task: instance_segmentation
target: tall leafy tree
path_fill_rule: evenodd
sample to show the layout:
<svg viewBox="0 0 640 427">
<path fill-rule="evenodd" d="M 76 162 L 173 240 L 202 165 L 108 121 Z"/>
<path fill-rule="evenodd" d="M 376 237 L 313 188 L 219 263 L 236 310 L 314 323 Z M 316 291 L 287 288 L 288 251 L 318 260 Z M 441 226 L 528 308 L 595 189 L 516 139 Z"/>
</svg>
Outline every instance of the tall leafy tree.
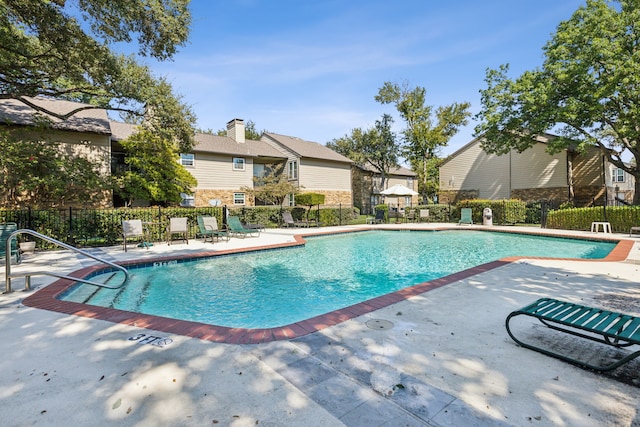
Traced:
<svg viewBox="0 0 640 427">
<path fill-rule="evenodd" d="M 123 1 L 101 0 L 3 0 L 0 6 L 0 97 L 17 99 L 37 110 L 63 120 L 86 108 L 104 108 L 128 114 L 139 123 L 180 141 L 183 151 L 189 151 L 193 143 L 193 126 L 195 119 L 189 107 L 182 103 L 180 97 L 174 95 L 170 84 L 164 79 L 153 76 L 148 67 L 139 64 L 135 55 L 125 56 L 113 52 L 113 44 L 137 42 L 138 56 L 164 60 L 170 59 L 187 40 L 191 18 L 188 8 L 189 0 L 137 0 Z M 62 115 L 45 109 L 30 99 L 38 95 L 72 100 L 91 104 Z"/>
<path fill-rule="evenodd" d="M 63 149 L 62 144 L 55 142 L 45 144 L 41 140 L 27 139 L 18 133 L 4 130 L 0 132 L 0 186 L 3 190 L 0 194 L 0 207 L 15 208 L 22 206 L 30 206 L 36 208 L 63 207 L 70 205 L 106 201 L 106 192 L 109 188 L 105 180 L 101 178 L 99 171 L 93 162 L 88 158 L 78 155 L 69 156 Z"/>
<path fill-rule="evenodd" d="M 611 163 L 635 177 L 634 204 L 640 204 L 640 28 L 640 3 L 636 0 L 607 1 L 603 0 L 587 0 L 586 4 L 575 12 L 569 20 L 560 23 L 555 33 L 543 49 L 545 60 L 540 68 L 526 72 L 514 79 L 508 77 L 508 65 L 486 71 L 487 88 L 481 91 L 482 109 L 477 116 L 481 123 L 476 128 L 476 134 L 484 136 L 484 150 L 501 154 L 513 149 L 521 152 L 535 144 L 535 136 L 550 131 L 560 135 L 547 144 L 549 152 L 554 153 L 569 148 L 581 151 L 591 146 L 599 148 Z M 625 154 L 631 154 L 631 163 L 623 162 Z"/>
<path fill-rule="evenodd" d="M 142 129 L 120 143 L 127 153 L 135 153 L 135 156 L 126 157 L 125 162 L 128 168 L 124 173 L 115 177 L 115 192 L 130 205 L 136 199 L 149 201 L 156 204 L 164 205 L 178 203 L 181 199 L 180 193 L 190 193 L 197 184 L 196 180 L 178 161 L 178 152 L 175 142 L 150 131 Z"/>
<path fill-rule="evenodd" d="M 375 97 L 376 101 L 382 104 L 393 104 L 403 120 L 406 126 L 402 131 L 404 143 L 403 150 L 404 157 L 411 163 L 412 169 L 418 173 L 420 192 L 427 196 L 433 196 L 437 191 L 437 168 L 433 168 L 436 156 L 441 148 L 446 146 L 450 140 L 458 131 L 460 127 L 466 125 L 471 114 L 469 110 L 470 106 L 469 102 L 455 103 L 445 106 L 434 107 L 426 104 L 426 89 L 419 86 L 412 88 L 406 82 L 402 84 L 385 82 Z"/>
<path fill-rule="evenodd" d="M 381 119 L 376 121 L 374 126 L 366 130 L 359 128 L 353 129 L 351 134 L 331 141 L 326 144 L 327 147 L 353 160 L 356 165 L 363 166 L 369 165 L 375 169 L 382 177 L 381 185 L 384 189 L 386 180 L 391 169 L 399 166 L 399 160 L 401 153 L 401 146 L 396 134 L 391 129 L 393 119 L 389 114 L 384 114 Z"/>
</svg>

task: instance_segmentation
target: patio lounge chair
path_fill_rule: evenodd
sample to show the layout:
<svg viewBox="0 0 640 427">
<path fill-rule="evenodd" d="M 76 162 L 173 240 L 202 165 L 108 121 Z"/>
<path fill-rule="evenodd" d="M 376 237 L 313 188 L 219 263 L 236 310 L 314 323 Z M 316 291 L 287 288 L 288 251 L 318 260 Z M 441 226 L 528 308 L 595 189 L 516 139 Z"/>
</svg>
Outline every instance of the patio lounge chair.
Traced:
<svg viewBox="0 0 640 427">
<path fill-rule="evenodd" d="M 472 217 L 472 209 L 470 208 L 461 208 L 461 218 L 458 223 L 458 225 L 464 224 L 468 225 L 472 225 L 473 224 Z"/>
<path fill-rule="evenodd" d="M 139 240 L 139 246 L 147 248 L 151 245 L 146 242 L 146 234 L 143 227 L 142 221 L 138 219 L 134 220 L 122 220 L 122 225 L 123 247 L 124 251 L 127 252 L 127 243 L 129 239 L 135 239 Z"/>
<path fill-rule="evenodd" d="M 291 212 L 287 211 L 283 211 L 282 213 L 282 217 L 284 222 L 285 227 L 308 227 L 309 223 L 305 221 L 295 221 L 292 216 Z"/>
<path fill-rule="evenodd" d="M 635 317 L 629 314 L 615 312 L 599 308 L 584 306 L 565 301 L 548 298 L 541 298 L 527 306 L 512 312 L 508 316 L 505 323 L 508 334 L 515 342 L 521 346 L 570 363 L 599 371 L 610 371 L 640 356 L 640 350 L 636 348 L 640 345 L 640 317 Z M 620 349 L 635 346 L 636 351 L 624 353 L 621 351 L 617 360 L 612 360 L 603 365 L 594 365 L 585 358 L 581 360 L 570 357 L 567 353 L 561 354 L 549 347 L 544 348 L 532 343 L 528 343 L 516 338 L 510 327 L 510 321 L 515 317 L 521 315 L 536 319 L 552 330 L 593 341 Z M 600 361 L 596 356 L 595 360 Z"/>
<path fill-rule="evenodd" d="M 183 241 L 188 245 L 188 222 L 186 217 L 178 217 L 176 218 L 170 218 L 169 224 L 167 227 L 167 243 L 171 244 L 173 236 L 177 234 L 181 236 Z"/>
<path fill-rule="evenodd" d="M 385 219 L 385 211 L 381 209 L 376 209 L 376 212 L 375 217 L 368 217 L 367 219 L 367 223 L 370 224 L 376 224 L 383 223 Z"/>
<path fill-rule="evenodd" d="M 256 237 L 260 235 L 260 230 L 256 229 L 249 229 L 244 227 L 241 223 L 239 217 L 235 216 L 229 216 L 227 219 L 228 232 L 230 236 L 242 237 L 243 238 L 247 236 L 247 235 L 251 236 L 255 235 Z"/>
<path fill-rule="evenodd" d="M 0 258 L 3 258 L 7 256 L 6 251 L 6 246 L 9 235 L 16 231 L 17 231 L 17 224 L 12 222 L 8 223 L 0 224 Z M 12 259 L 15 255 L 16 259 L 16 263 L 20 263 L 21 259 L 21 254 L 18 248 L 17 240 L 18 239 L 14 238 L 11 243 L 9 257 Z"/>
<path fill-rule="evenodd" d="M 229 236 L 226 230 L 219 229 L 216 217 L 210 216 L 198 216 L 197 219 L 200 234 L 203 238 L 205 243 L 209 237 L 212 243 L 214 242 L 214 237 L 217 241 L 221 238 L 226 238 L 227 242 L 229 240 Z"/>
</svg>

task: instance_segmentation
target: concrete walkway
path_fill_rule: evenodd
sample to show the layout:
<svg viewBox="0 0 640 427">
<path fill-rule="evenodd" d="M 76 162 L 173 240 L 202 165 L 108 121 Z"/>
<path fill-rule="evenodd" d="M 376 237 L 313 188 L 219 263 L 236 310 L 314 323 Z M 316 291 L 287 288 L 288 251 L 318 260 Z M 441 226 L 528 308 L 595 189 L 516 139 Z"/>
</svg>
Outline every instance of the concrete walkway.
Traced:
<svg viewBox="0 0 640 427">
<path fill-rule="evenodd" d="M 640 315 L 640 236 L 612 235 L 635 242 L 626 260 L 618 262 L 552 260 L 523 260 L 481 273 L 297 339 L 253 345 L 222 344 L 115 323 L 26 307 L 20 301 L 35 291 L 23 292 L 24 280 L 13 280 L 14 293 L 0 295 L 0 373 L 0 418 L 5 426 L 41 425 L 54 426 L 96 425 L 167 426 L 344 426 L 640 426 L 640 361 L 636 361 L 609 374 L 594 373 L 517 346 L 507 335 L 503 322 L 508 313 L 546 295 Z M 111 260 L 142 259 L 180 253 L 194 253 L 212 249 L 211 243 L 190 240 L 189 244 L 158 244 L 148 250 L 138 248 L 125 253 L 118 247 L 91 250 Z M 268 246 L 295 241 L 294 234 L 316 232 L 336 232 L 360 227 L 326 227 L 318 229 L 276 229 L 264 231 L 259 238 L 234 239 L 213 244 L 214 250 L 237 249 L 250 246 Z M 28 256 L 14 271 L 49 268 L 66 274 L 94 263 L 65 250 Z M 528 324 L 521 331 L 577 354 L 594 352 L 596 358 L 610 351 L 578 339 L 551 336 L 542 328 Z M 375 226 L 379 228 L 439 228 L 440 224 Z M 49 285 L 53 280 L 40 275 L 32 279 L 33 288 Z M 553 230 L 555 234 L 598 236 L 602 234 Z"/>
</svg>

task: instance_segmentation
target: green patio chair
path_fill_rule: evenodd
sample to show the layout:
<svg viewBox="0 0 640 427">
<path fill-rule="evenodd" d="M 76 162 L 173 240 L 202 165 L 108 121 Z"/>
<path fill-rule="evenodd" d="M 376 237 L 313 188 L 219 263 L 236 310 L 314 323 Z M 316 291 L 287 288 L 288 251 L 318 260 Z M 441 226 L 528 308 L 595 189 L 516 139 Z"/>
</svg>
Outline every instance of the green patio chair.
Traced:
<svg viewBox="0 0 640 427">
<path fill-rule="evenodd" d="M 458 225 L 464 224 L 468 225 L 472 225 L 473 224 L 472 217 L 472 209 L 470 208 L 461 208 L 461 218 L 458 223 Z"/>
<path fill-rule="evenodd" d="M 222 238 L 228 241 L 229 239 L 229 235 L 226 230 L 218 228 L 218 225 L 216 217 L 210 216 L 198 216 L 197 221 L 200 235 L 202 236 L 205 243 L 209 237 L 212 243 L 214 242 L 214 239 L 219 240 Z"/>
<path fill-rule="evenodd" d="M 229 216 L 227 219 L 228 232 L 230 236 L 242 237 L 243 238 L 247 236 L 254 236 L 254 234 L 257 238 L 260 234 L 260 229 L 249 229 L 244 227 L 240 221 L 239 217 L 235 216 Z"/>
<path fill-rule="evenodd" d="M 7 241 L 10 235 L 18 229 L 16 223 L 11 222 L 7 223 L 0 224 L 0 258 L 4 258 L 7 256 L 6 251 L 6 247 Z M 10 248 L 10 253 L 9 255 L 12 260 L 15 255 L 16 263 L 20 263 L 21 259 L 21 254 L 18 248 L 17 239 L 15 238 L 11 241 Z"/>
</svg>

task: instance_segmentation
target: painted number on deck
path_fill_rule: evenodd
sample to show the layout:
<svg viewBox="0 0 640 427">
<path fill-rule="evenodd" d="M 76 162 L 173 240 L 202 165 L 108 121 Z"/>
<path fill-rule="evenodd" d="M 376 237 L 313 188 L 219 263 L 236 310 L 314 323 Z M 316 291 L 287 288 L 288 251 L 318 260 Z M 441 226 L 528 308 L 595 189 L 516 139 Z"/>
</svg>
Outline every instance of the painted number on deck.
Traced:
<svg viewBox="0 0 640 427">
<path fill-rule="evenodd" d="M 154 336 L 141 333 L 127 339 L 130 341 L 137 341 L 138 344 L 148 344 L 159 347 L 163 347 L 170 344 L 174 341 L 169 338 Z"/>
</svg>

